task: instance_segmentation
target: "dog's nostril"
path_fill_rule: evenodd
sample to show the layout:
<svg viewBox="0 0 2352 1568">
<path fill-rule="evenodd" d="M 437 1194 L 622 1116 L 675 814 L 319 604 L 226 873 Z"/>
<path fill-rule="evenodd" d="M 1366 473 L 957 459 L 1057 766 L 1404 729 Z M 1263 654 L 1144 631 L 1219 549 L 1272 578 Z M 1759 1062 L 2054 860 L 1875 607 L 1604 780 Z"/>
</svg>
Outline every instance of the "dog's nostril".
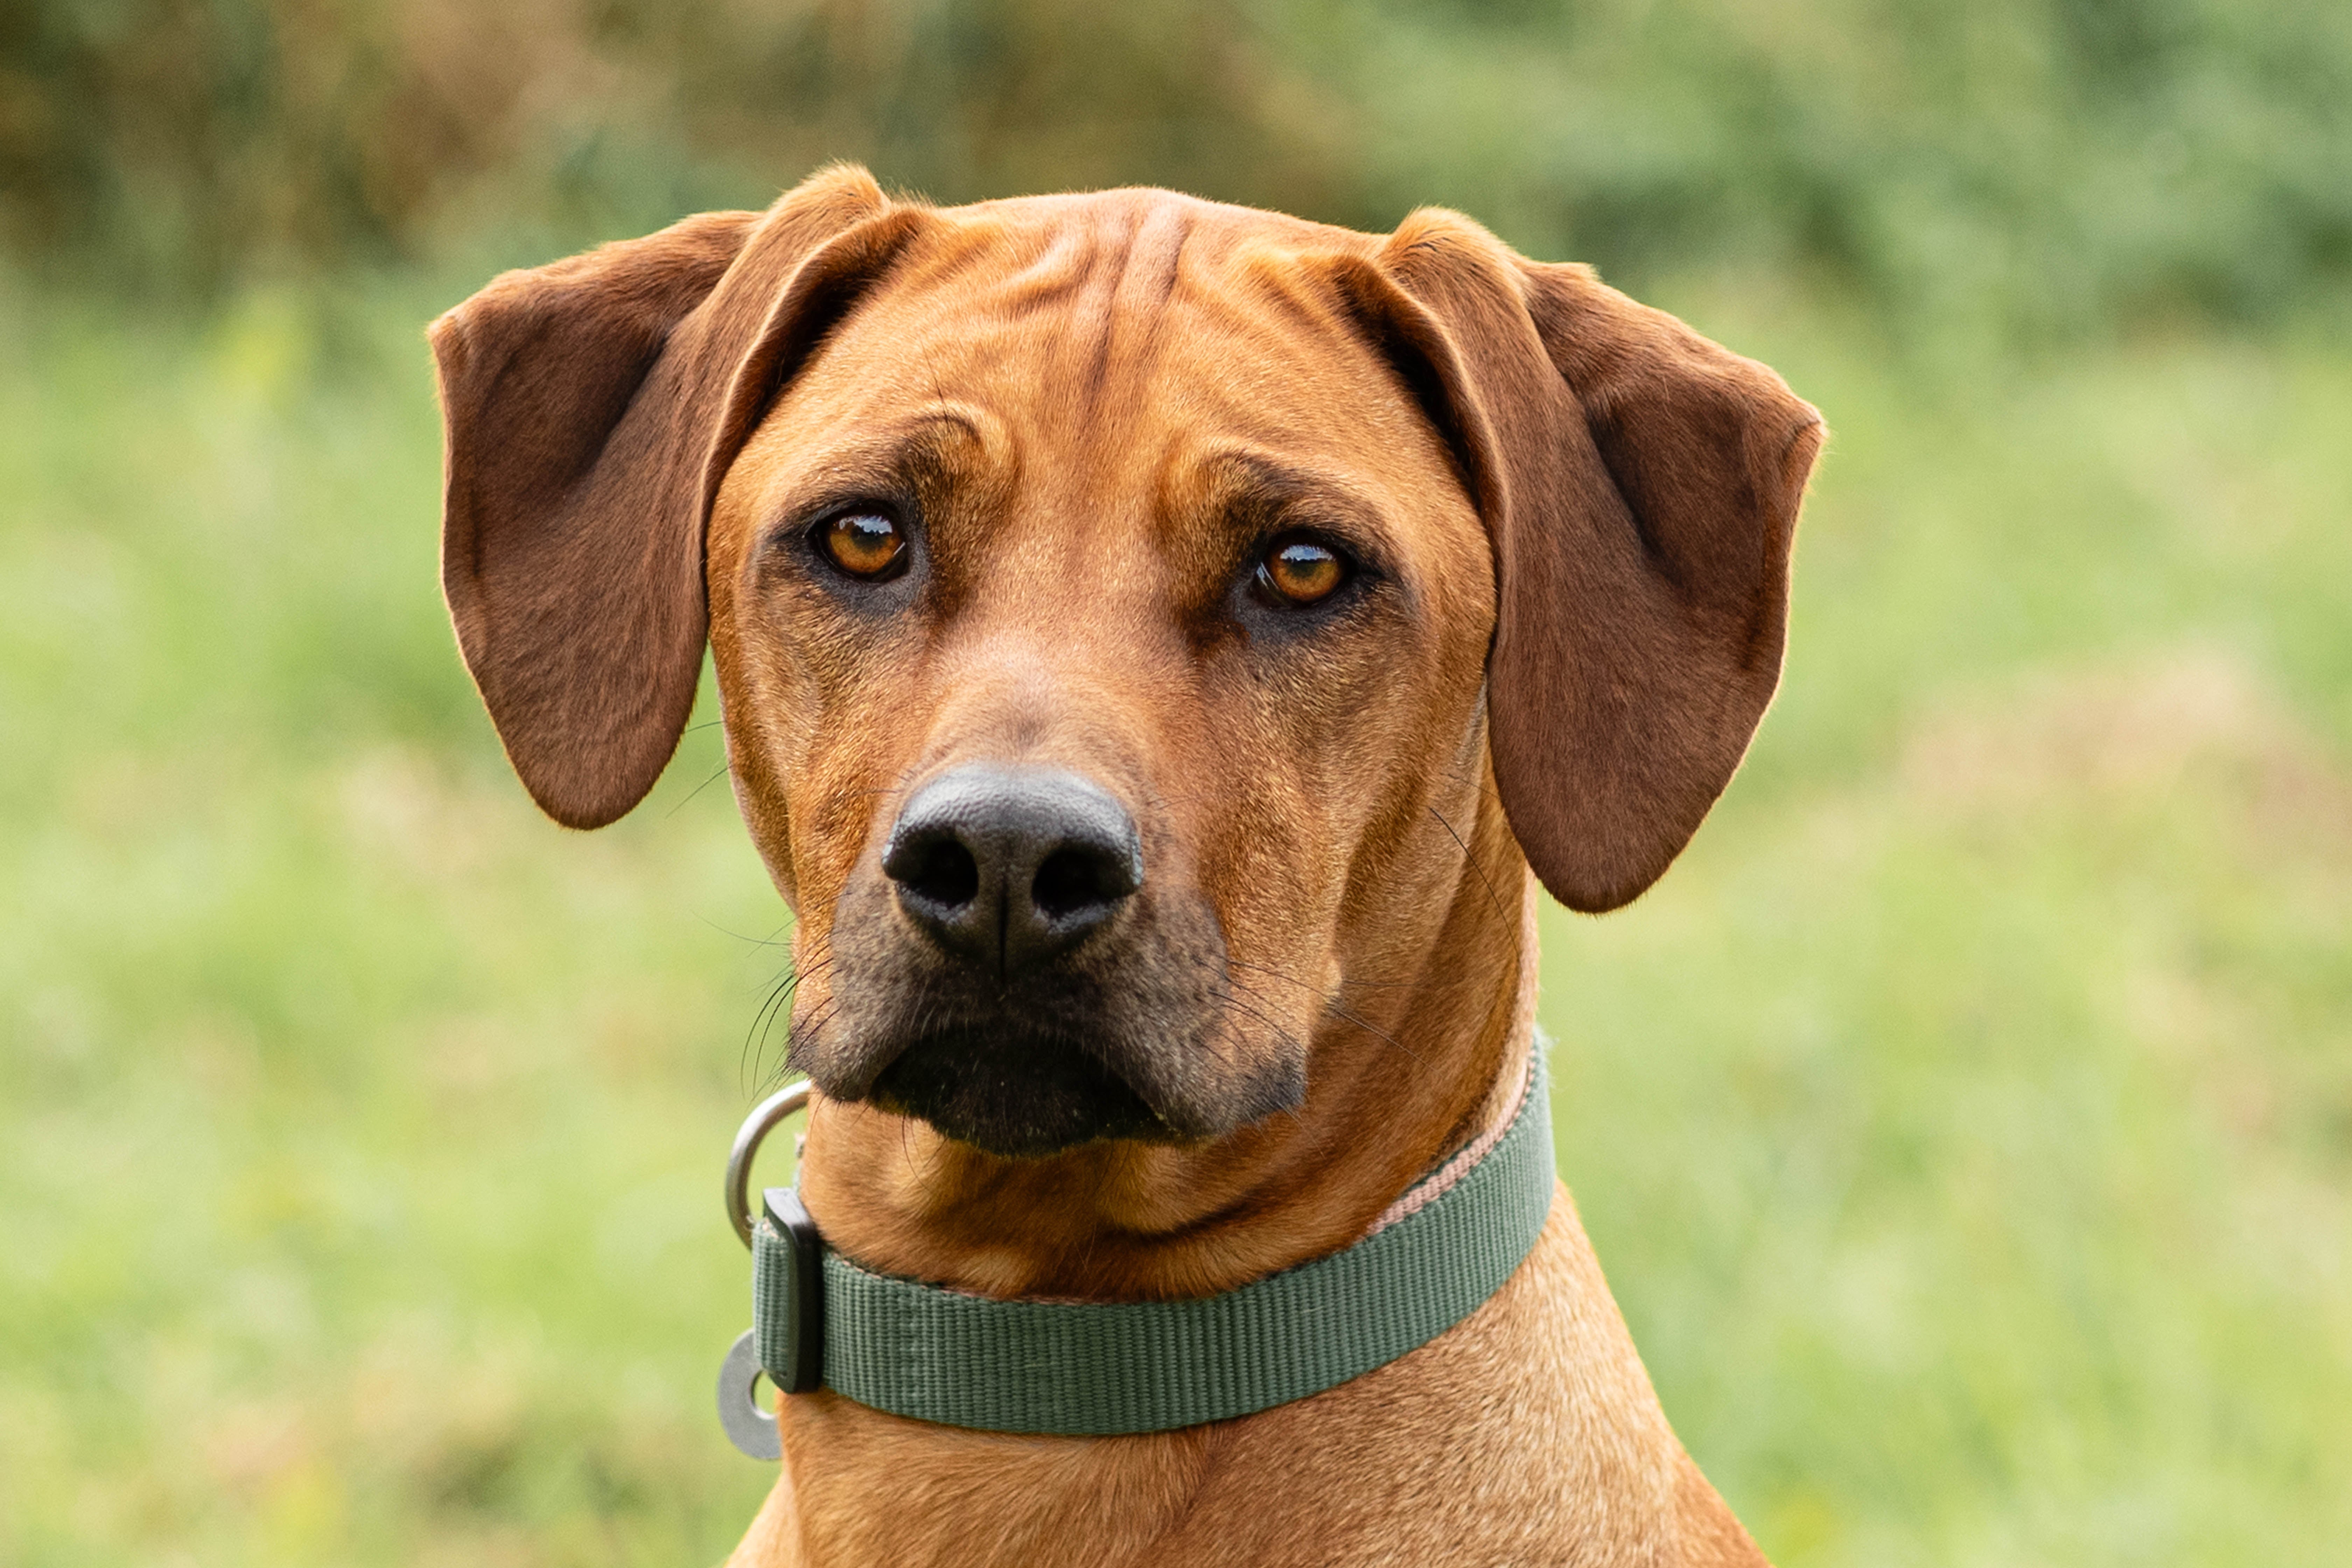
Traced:
<svg viewBox="0 0 2352 1568">
<path fill-rule="evenodd" d="M 943 837 L 915 846 L 894 865 L 886 868 L 907 892 L 944 910 L 955 910 L 971 902 L 979 890 L 980 872 L 973 854 L 963 843 L 953 837 Z"/>
<path fill-rule="evenodd" d="M 1050 921 L 1060 921 L 1080 913 L 1116 904 L 1134 890 L 1125 863 L 1087 848 L 1065 847 L 1050 854 L 1039 867 L 1033 883 L 1032 897 L 1038 910 Z"/>
<path fill-rule="evenodd" d="M 896 885 L 898 907 L 916 927 L 952 956 L 989 966 L 1002 978 L 1059 957 L 1108 924 L 1143 883 L 1144 865 L 1137 827 L 1124 807 L 1103 788 L 1082 776 L 1055 769 L 1010 769 L 975 763 L 946 772 L 914 792 L 905 802 L 881 856 L 881 871 Z"/>
</svg>

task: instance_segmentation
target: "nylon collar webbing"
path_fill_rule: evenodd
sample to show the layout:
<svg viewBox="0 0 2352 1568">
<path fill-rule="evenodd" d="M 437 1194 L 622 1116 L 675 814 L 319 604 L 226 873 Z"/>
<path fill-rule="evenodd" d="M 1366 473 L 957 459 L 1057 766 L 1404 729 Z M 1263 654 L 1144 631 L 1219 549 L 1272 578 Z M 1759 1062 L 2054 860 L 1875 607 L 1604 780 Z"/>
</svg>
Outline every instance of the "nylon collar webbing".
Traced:
<svg viewBox="0 0 2352 1568">
<path fill-rule="evenodd" d="M 1349 1247 L 1210 1298 L 1170 1302 L 1102 1304 L 998 1300 L 870 1271 L 824 1247 L 791 1188 L 771 1189 L 753 1237 L 754 1331 L 761 1364 L 781 1389 L 831 1388 L 856 1402 L 902 1416 L 970 1428 L 1033 1434 L 1105 1435 L 1160 1431 L 1244 1415 L 1320 1393 L 1403 1356 L 1464 1319 L 1496 1291 L 1528 1255 L 1547 1219 L 1556 1180 L 1541 1042 L 1537 1043 L 1518 1108 L 1500 1138 L 1465 1173 L 1402 1215 Z"/>
</svg>

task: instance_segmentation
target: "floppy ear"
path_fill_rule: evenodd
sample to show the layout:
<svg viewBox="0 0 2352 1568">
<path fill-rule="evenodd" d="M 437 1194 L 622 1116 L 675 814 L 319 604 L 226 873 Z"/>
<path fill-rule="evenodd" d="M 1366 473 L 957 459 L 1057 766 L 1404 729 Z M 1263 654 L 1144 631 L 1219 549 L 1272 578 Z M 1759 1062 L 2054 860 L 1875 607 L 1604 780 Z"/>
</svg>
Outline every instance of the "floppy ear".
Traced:
<svg viewBox="0 0 2352 1568">
<path fill-rule="evenodd" d="M 775 390 L 893 258 L 913 227 L 918 209 L 893 205 L 864 169 L 836 166 L 811 178 L 764 213 L 715 213 L 545 267 L 504 274 L 431 327 L 446 430 L 442 582 L 462 652 L 516 772 L 542 809 L 567 826 L 601 827 L 642 800 L 674 751 L 692 707 L 707 630 L 703 534 L 717 486 Z"/>
<path fill-rule="evenodd" d="M 1790 553 L 1803 488 L 1824 434 L 1819 416 L 1775 374 L 1602 285 L 1588 268 L 1528 263 L 1466 217 L 1427 210 L 1411 216 L 1368 264 L 1344 269 L 1341 281 L 1453 446 L 1489 532 L 1497 578 L 1498 620 L 1487 663 L 1490 745 L 1500 796 L 1516 836 L 1545 888 L 1570 908 L 1596 912 L 1629 902 L 1664 872 L 1730 779 L 1777 685 L 1785 637 Z"/>
</svg>

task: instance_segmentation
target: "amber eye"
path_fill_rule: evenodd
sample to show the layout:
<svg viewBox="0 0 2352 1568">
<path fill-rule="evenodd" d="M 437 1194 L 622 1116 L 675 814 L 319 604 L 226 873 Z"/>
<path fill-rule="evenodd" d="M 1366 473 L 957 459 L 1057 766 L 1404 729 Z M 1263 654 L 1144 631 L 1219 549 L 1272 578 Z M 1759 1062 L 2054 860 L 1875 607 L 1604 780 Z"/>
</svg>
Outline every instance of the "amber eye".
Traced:
<svg viewBox="0 0 2352 1568">
<path fill-rule="evenodd" d="M 843 572 L 860 579 L 876 580 L 890 575 L 902 566 L 907 540 L 902 530 L 890 517 L 877 512 L 856 511 L 841 514 L 818 524 L 814 531 L 816 542 L 827 558 Z"/>
<path fill-rule="evenodd" d="M 1336 551 L 1312 541 L 1296 539 L 1276 542 L 1260 563 L 1257 578 L 1263 586 L 1280 600 L 1297 605 L 1310 605 L 1327 598 L 1342 584 L 1348 575 L 1347 566 Z"/>
</svg>

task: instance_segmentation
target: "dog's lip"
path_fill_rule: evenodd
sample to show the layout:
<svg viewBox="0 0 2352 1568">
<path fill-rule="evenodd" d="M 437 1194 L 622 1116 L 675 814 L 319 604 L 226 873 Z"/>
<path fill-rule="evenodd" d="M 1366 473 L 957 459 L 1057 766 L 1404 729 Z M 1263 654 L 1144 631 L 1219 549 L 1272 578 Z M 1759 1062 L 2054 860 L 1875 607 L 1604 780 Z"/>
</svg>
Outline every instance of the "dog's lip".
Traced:
<svg viewBox="0 0 2352 1568">
<path fill-rule="evenodd" d="M 896 1043 L 868 1077 L 860 1098 L 886 1111 L 921 1119 L 949 1137 L 1004 1156 L 1041 1155 L 1113 1137 L 1171 1142 L 1184 1136 L 1144 1091 L 1081 1039 L 1064 1032 L 998 1028 L 935 1028 Z"/>
</svg>

